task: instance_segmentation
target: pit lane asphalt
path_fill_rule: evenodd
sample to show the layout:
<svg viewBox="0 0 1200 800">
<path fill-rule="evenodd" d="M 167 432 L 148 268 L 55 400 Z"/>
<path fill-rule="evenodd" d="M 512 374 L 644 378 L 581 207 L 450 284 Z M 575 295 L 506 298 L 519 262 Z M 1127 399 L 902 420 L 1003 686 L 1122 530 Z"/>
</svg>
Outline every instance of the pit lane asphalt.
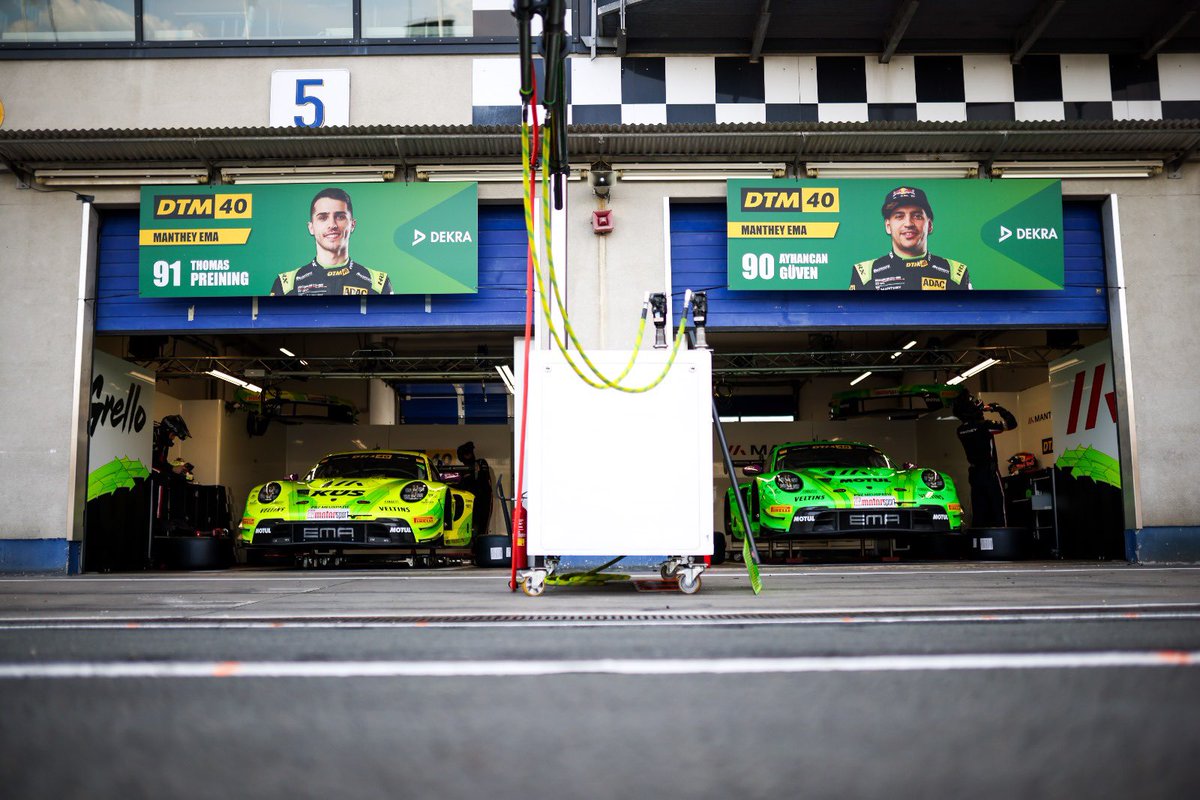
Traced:
<svg viewBox="0 0 1200 800">
<path fill-rule="evenodd" d="M 755 598 L 737 564 L 712 569 L 698 595 L 636 590 L 631 584 L 551 588 L 539 599 L 508 592 L 504 570 L 249 570 L 109 576 L 0 578 L 0 783 L 5 797 L 482 797 L 554 796 L 925 797 L 968 793 L 975 797 L 1179 797 L 1190 793 L 1200 775 L 1195 753 L 1200 719 L 1200 568 L 1088 564 L 959 564 L 763 568 L 765 593 Z"/>
</svg>

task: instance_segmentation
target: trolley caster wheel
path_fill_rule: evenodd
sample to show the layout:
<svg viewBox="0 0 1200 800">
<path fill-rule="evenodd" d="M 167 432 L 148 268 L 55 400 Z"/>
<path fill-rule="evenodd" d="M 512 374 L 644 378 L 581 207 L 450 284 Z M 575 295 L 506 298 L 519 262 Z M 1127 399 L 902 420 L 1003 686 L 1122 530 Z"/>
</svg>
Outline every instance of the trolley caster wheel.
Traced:
<svg viewBox="0 0 1200 800">
<path fill-rule="evenodd" d="M 521 581 L 521 587 L 524 594 L 533 597 L 540 596 L 545 590 L 545 582 L 534 583 L 532 579 L 527 577 Z"/>
<path fill-rule="evenodd" d="M 701 578 L 697 575 L 694 579 L 690 579 L 687 573 L 681 573 L 678 578 L 678 587 L 681 592 L 685 594 L 694 594 L 699 591 L 701 584 Z"/>
<path fill-rule="evenodd" d="M 669 565 L 664 565 L 660 567 L 660 575 L 663 581 L 670 581 L 676 576 L 677 570 Z"/>
</svg>

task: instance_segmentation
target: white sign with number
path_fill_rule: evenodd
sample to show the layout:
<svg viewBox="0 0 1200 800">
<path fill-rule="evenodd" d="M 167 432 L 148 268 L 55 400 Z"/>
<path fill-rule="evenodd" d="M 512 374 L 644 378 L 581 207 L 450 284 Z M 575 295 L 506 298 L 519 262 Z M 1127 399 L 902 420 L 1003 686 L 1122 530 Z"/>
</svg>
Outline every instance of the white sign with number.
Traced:
<svg viewBox="0 0 1200 800">
<path fill-rule="evenodd" d="M 271 76 L 270 111 L 270 127 L 320 127 L 349 125 L 350 112 L 350 71 L 346 69 L 326 69 L 322 70 L 274 70 Z"/>
</svg>

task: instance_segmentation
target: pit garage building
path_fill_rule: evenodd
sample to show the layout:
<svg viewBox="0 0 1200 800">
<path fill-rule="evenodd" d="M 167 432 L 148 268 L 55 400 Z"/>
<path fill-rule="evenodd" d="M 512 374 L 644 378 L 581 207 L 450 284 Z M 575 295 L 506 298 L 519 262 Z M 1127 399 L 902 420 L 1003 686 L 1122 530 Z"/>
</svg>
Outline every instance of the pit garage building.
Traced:
<svg viewBox="0 0 1200 800">
<path fill-rule="evenodd" d="M 919 4 L 910 0 L 797 4 L 580 0 L 568 3 L 570 120 L 565 279 L 574 328 L 589 347 L 627 348 L 646 292 L 691 290 L 708 290 L 716 391 L 735 451 L 749 461 L 774 441 L 837 436 L 869 439 L 904 460 L 940 462 L 966 476 L 950 420 L 829 422 L 828 399 L 868 371 L 859 388 L 946 381 L 989 358 L 997 362 L 965 385 L 1017 411 L 1022 426 L 1001 443 L 1001 455 L 1033 451 L 1049 465 L 1055 458 L 1049 370 L 1091 347 L 1107 354 L 1111 417 L 1119 443 L 1121 520 L 1117 541 L 1080 554 L 1143 562 L 1194 561 L 1200 554 L 1200 502 L 1185 465 L 1200 445 L 1200 416 L 1191 395 L 1200 343 L 1195 316 L 1200 196 L 1200 17 L 1171 2 L 1063 4 L 1026 0 L 980 9 L 976 3 Z M 328 449 L 403 445 L 448 454 L 469 439 L 501 475 L 512 474 L 511 402 L 500 378 L 522 324 L 525 262 L 515 28 L 506 1 L 414 2 L 411 13 L 374 0 L 335 4 L 280 0 L 274 14 L 247 15 L 242 3 L 108 1 L 75 15 L 0 9 L 0 203 L 6 271 L 1 310 L 0 571 L 78 571 L 88 566 L 87 474 L 92 373 L 97 352 L 139 365 L 154 379 L 153 419 L 182 412 L 196 434 L 177 451 L 196 465 L 198 480 L 230 487 L 235 509 L 251 484 L 306 467 Z M 359 182 L 475 182 L 478 193 L 478 293 L 367 298 L 146 298 L 137 289 L 141 186 Z M 950 293 L 746 292 L 727 287 L 727 185 L 733 179 L 1019 180 L 1022 175 L 1061 180 L 1065 287 L 1060 290 Z M 275 425 L 251 437 L 232 391 L 211 369 L 293 391 L 345 397 L 364 410 L 357 426 Z M 611 211 L 612 232 L 594 230 L 593 211 Z M 606 197 L 593 190 L 597 172 L 612 180 Z"/>
</svg>

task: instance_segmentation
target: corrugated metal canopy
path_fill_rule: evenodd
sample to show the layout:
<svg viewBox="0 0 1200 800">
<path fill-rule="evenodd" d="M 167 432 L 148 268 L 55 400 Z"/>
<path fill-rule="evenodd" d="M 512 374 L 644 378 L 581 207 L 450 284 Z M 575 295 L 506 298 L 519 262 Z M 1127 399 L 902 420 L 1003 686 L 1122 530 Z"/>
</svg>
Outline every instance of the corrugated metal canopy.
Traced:
<svg viewBox="0 0 1200 800">
<path fill-rule="evenodd" d="M 964 158 L 988 161 L 1036 158 L 1153 158 L 1171 162 L 1191 156 L 1200 145 L 1200 120 L 1041 122 L 898 122 L 667 125 L 590 125 L 569 127 L 569 149 L 572 161 L 615 160 L 767 160 L 793 162 L 839 159 L 885 159 Z M 268 162 L 371 161 L 409 165 L 434 163 L 507 161 L 520 157 L 519 129 L 508 126 L 371 126 L 310 129 L 303 128 L 39 130 L 0 130 L 0 159 L 23 169 L 68 165 L 105 165 L 161 163 L 222 165 Z"/>
</svg>

